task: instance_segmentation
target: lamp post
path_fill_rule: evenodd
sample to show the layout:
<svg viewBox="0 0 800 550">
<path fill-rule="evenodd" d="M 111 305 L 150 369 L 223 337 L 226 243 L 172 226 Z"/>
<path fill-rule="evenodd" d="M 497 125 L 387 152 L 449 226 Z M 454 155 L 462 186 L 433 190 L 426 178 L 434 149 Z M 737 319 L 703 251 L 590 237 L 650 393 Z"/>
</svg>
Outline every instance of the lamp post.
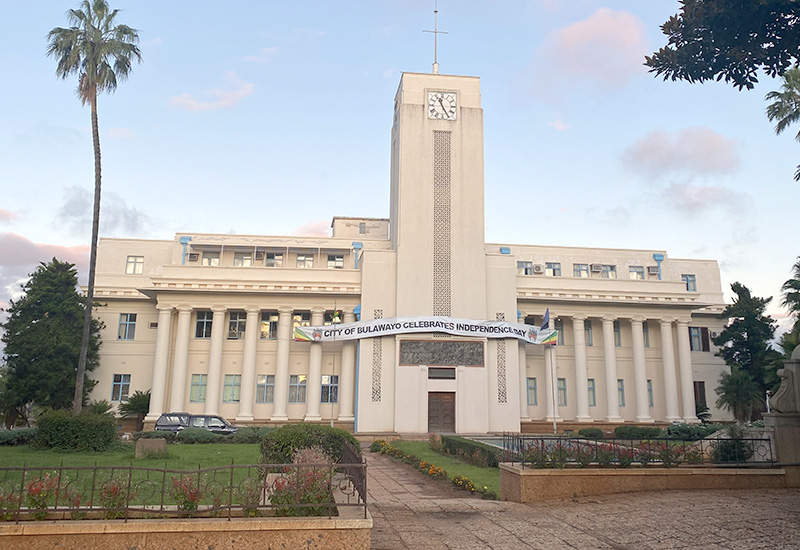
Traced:
<svg viewBox="0 0 800 550">
<path fill-rule="evenodd" d="M 336 332 L 335 330 L 333 339 L 334 345 L 334 351 L 331 376 L 329 380 L 329 401 L 331 408 L 330 427 L 334 428 L 334 411 L 333 388 L 334 390 L 333 382 L 333 378 L 335 375 L 335 368 L 337 352 L 336 347 Z M 331 323 L 336 326 L 342 322 L 335 304 Z M 337 402 L 338 400 L 338 382 L 337 384 Z"/>
</svg>

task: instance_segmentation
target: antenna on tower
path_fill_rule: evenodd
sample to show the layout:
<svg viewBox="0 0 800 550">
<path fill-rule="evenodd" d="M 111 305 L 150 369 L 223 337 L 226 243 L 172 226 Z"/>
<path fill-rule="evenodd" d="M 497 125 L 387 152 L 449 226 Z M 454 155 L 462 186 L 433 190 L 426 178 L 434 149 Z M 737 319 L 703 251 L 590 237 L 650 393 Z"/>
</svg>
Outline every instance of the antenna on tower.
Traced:
<svg viewBox="0 0 800 550">
<path fill-rule="evenodd" d="M 435 0 L 434 19 L 434 30 L 423 30 L 423 32 L 428 32 L 434 34 L 434 53 L 433 74 L 439 74 L 438 55 L 438 34 L 449 34 L 448 32 L 438 31 L 438 0 Z"/>
</svg>

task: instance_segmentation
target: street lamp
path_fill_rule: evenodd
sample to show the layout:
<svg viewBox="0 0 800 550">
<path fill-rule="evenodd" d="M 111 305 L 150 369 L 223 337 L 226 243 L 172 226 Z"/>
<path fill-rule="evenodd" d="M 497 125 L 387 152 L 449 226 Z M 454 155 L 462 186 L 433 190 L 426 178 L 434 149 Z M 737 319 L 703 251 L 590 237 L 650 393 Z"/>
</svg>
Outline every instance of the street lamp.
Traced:
<svg viewBox="0 0 800 550">
<path fill-rule="evenodd" d="M 334 331 L 333 339 L 334 345 L 334 351 L 331 376 L 329 380 L 329 401 L 331 408 L 330 425 L 332 429 L 334 426 L 334 411 L 333 388 L 334 390 L 333 382 L 333 378 L 335 375 L 335 368 L 337 352 L 335 342 L 336 344 L 336 331 Z M 335 304 L 331 321 L 332 325 L 337 325 L 342 322 Z M 337 385 L 337 402 L 338 400 L 338 383 Z"/>
</svg>

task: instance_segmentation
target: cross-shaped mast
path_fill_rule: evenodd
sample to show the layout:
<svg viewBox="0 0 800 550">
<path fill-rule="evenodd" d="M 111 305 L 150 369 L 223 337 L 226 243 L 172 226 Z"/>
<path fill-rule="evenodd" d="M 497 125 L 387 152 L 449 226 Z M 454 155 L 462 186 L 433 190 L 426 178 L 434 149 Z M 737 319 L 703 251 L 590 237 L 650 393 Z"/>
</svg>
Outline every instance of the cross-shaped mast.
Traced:
<svg viewBox="0 0 800 550">
<path fill-rule="evenodd" d="M 428 32 L 434 34 L 434 53 L 433 74 L 439 74 L 438 57 L 438 34 L 448 34 L 448 32 L 442 31 L 438 31 L 438 15 L 437 2 L 435 2 L 434 17 L 435 24 L 434 26 L 434 30 L 423 30 L 423 32 Z"/>
</svg>

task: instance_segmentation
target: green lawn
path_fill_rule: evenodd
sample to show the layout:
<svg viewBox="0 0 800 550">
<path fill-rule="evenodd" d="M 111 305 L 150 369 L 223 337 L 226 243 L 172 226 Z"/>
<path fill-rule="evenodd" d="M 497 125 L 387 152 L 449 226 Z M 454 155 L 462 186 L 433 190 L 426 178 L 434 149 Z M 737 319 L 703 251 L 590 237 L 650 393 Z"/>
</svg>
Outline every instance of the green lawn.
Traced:
<svg viewBox="0 0 800 550">
<path fill-rule="evenodd" d="M 469 478 L 477 488 L 485 486 L 494 491 L 498 496 L 500 492 L 499 473 L 499 468 L 478 467 L 455 458 L 437 453 L 432 450 L 426 441 L 414 441 L 394 440 L 389 443 L 409 454 L 415 455 L 423 461 L 428 462 L 444 469 L 447 473 L 449 478 L 459 475 Z"/>
</svg>

